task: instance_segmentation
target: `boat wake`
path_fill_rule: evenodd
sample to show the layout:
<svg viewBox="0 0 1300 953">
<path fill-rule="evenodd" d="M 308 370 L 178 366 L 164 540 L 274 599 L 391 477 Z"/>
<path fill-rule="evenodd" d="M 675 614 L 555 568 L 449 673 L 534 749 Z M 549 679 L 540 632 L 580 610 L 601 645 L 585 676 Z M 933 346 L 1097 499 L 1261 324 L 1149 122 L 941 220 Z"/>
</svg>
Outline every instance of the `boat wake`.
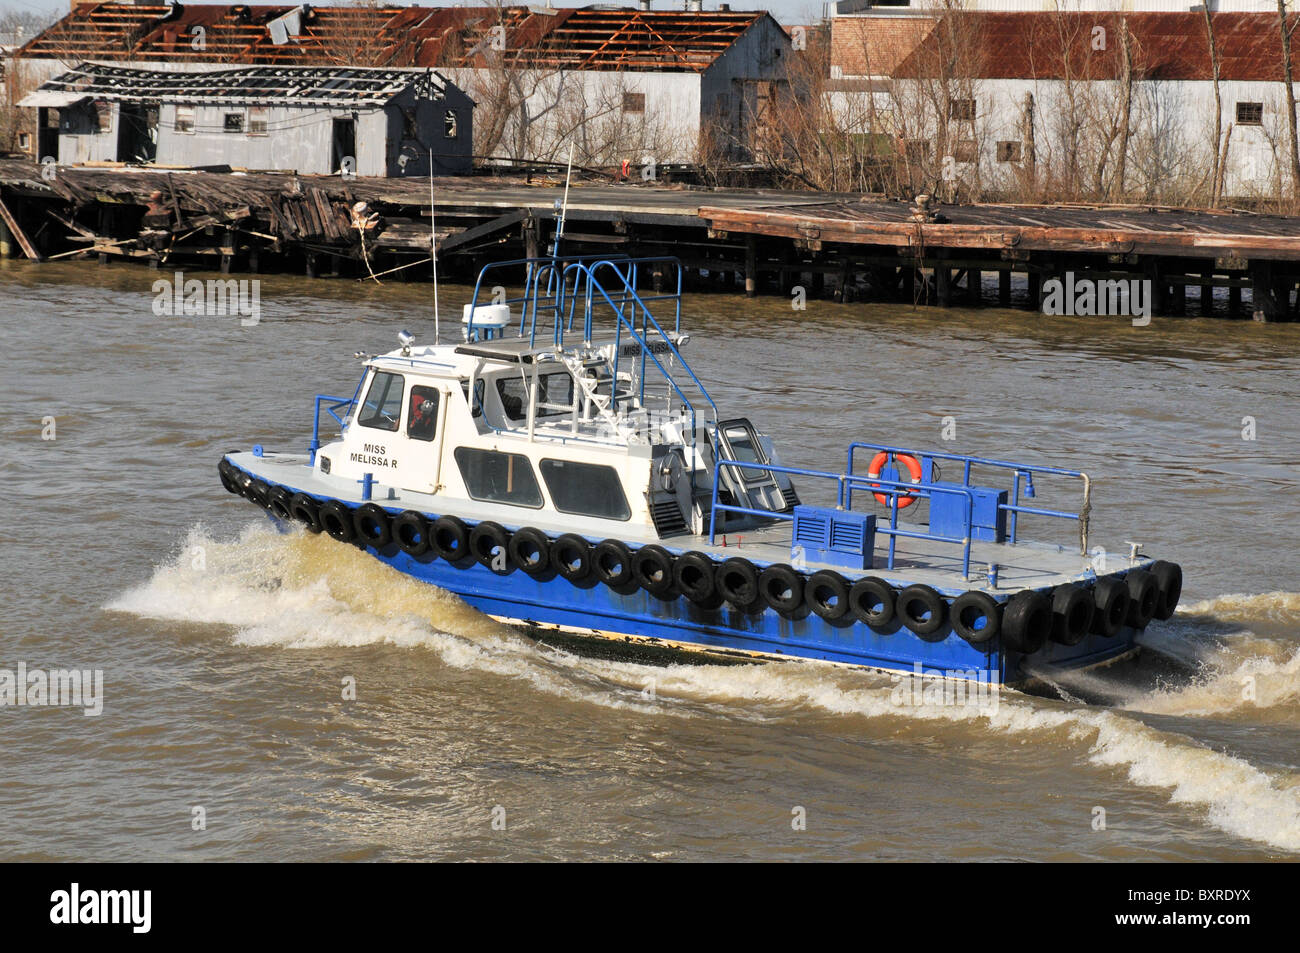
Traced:
<svg viewBox="0 0 1300 953">
<path fill-rule="evenodd" d="M 947 723 L 1014 737 L 1052 736 L 1077 748 L 1079 760 L 1100 768 L 1122 771 L 1130 784 L 1167 791 L 1171 803 L 1189 808 L 1218 830 L 1281 850 L 1300 851 L 1300 774 L 1259 769 L 1244 759 L 1212 749 L 1181 733 L 1156 729 L 1138 719 L 1138 713 L 1190 715 L 1254 712 L 1293 717 L 1300 692 L 1300 649 L 1294 641 L 1258 634 L 1261 619 L 1279 632 L 1300 629 L 1300 593 L 1224 597 L 1188 607 L 1167 623 L 1148 628 L 1147 645 L 1157 652 L 1180 643 L 1193 649 L 1183 660 L 1202 672 L 1187 685 L 1161 685 L 1131 694 L 1116 710 L 1002 692 L 996 705 L 900 705 L 890 677 L 811 664 L 654 666 L 578 656 L 543 646 L 469 608 L 457 598 L 392 570 L 360 551 L 299 532 L 281 535 L 258 523 L 230 542 L 215 540 L 200 526 L 192 530 L 177 559 L 158 568 L 150 580 L 113 601 L 105 608 L 161 620 L 235 627 L 234 642 L 245 646 L 309 649 L 380 644 L 432 650 L 447 665 L 523 680 L 535 689 L 580 702 L 669 716 L 767 720 L 810 708 L 834 715 Z M 1242 700 L 1242 680 L 1253 677 L 1254 700 Z M 653 679 L 654 697 L 645 697 L 646 679 Z"/>
</svg>

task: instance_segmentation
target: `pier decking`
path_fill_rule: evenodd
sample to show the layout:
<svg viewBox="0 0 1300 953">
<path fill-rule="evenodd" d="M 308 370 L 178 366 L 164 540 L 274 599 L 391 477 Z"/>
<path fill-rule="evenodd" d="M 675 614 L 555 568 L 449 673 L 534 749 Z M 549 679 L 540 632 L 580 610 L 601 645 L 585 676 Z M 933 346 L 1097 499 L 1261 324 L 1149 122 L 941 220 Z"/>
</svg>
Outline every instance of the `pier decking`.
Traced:
<svg viewBox="0 0 1300 953">
<path fill-rule="evenodd" d="M 808 297 L 865 298 L 939 305 L 991 303 L 1039 308 L 1044 280 L 1073 271 L 1077 277 L 1150 280 L 1155 314 L 1186 314 L 1191 286 L 1200 314 L 1295 320 L 1300 276 L 1300 219 L 1252 214 L 1138 207 L 981 205 L 932 207 L 929 214 L 907 203 L 870 196 L 767 190 L 711 190 L 671 185 L 582 181 L 570 189 L 564 241 L 567 252 L 678 256 L 687 288 L 787 294 L 800 285 Z M 297 270 L 307 275 L 427 279 L 430 242 L 430 196 L 428 180 L 301 176 L 290 173 L 75 167 L 44 170 L 25 160 L 0 160 L 0 233 L 5 253 L 37 258 L 133 258 L 156 266 L 200 263 L 216 271 Z M 471 276 L 484 260 L 537 255 L 553 238 L 563 175 L 513 175 L 436 179 L 436 225 L 440 269 Z"/>
</svg>

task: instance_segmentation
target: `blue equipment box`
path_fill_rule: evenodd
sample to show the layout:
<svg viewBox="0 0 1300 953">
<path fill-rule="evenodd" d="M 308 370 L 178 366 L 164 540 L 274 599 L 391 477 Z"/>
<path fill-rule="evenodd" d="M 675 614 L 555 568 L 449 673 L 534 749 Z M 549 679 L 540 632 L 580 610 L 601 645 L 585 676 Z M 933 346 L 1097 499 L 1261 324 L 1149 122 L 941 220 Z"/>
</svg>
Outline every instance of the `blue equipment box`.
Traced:
<svg viewBox="0 0 1300 953">
<path fill-rule="evenodd" d="M 793 508 L 792 559 L 798 559 L 801 553 L 804 559 L 856 570 L 872 568 L 876 523 L 876 515 L 829 508 L 798 505 Z"/>
<path fill-rule="evenodd" d="M 1000 508 L 1008 502 L 1008 491 L 946 482 L 935 482 L 930 485 L 937 488 L 965 489 L 973 496 L 971 539 L 1003 543 L 1006 537 L 1006 510 Z M 964 523 L 967 498 L 961 494 L 934 492 L 930 498 L 930 532 L 940 535 L 959 538 L 964 537 Z"/>
</svg>

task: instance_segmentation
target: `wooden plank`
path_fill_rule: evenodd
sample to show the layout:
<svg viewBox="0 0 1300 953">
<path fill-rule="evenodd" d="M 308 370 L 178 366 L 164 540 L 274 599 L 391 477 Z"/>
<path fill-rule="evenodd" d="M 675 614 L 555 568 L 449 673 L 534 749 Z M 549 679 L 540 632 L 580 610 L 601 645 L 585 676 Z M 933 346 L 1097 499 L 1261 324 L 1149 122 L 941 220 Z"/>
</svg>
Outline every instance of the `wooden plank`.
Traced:
<svg viewBox="0 0 1300 953">
<path fill-rule="evenodd" d="M 33 245 L 19 225 L 5 203 L 0 198 L 0 216 L 19 243 L 28 259 L 39 262 L 43 260 L 42 256 L 37 252 Z"/>
</svg>

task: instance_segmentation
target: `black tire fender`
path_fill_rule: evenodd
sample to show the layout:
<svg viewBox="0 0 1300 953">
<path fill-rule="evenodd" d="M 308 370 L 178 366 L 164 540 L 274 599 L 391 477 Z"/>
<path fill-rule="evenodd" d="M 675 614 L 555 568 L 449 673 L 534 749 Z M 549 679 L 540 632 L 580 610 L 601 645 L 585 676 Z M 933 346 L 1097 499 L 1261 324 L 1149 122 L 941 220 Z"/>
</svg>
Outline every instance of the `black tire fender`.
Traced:
<svg viewBox="0 0 1300 953">
<path fill-rule="evenodd" d="M 629 548 L 619 540 L 607 539 L 595 545 L 592 554 L 592 568 L 598 580 L 612 588 L 624 587 L 633 579 L 632 558 Z"/>
<path fill-rule="evenodd" d="M 759 574 L 752 562 L 742 557 L 732 557 L 722 562 L 718 567 L 715 574 L 715 583 L 718 594 L 727 602 L 740 609 L 747 609 L 754 605 L 760 597 L 759 586 Z"/>
<path fill-rule="evenodd" d="M 896 611 L 896 595 L 892 587 L 882 579 L 872 576 L 867 576 L 854 582 L 849 592 L 849 605 L 855 616 L 859 621 L 876 630 L 884 629 L 894 620 Z"/>
<path fill-rule="evenodd" d="M 273 486 L 267 492 L 267 507 L 273 516 L 283 521 L 292 521 L 293 517 L 290 507 L 292 496 L 283 486 Z"/>
<path fill-rule="evenodd" d="M 639 587 L 659 598 L 671 598 L 676 597 L 673 558 L 667 550 L 655 543 L 638 548 L 632 557 L 632 567 L 633 577 Z"/>
<path fill-rule="evenodd" d="M 1115 636 L 1124 625 L 1128 610 L 1129 597 L 1126 583 L 1114 577 L 1107 577 L 1098 580 L 1093 591 L 1095 608 L 1091 628 L 1092 632 L 1108 638 Z"/>
<path fill-rule="evenodd" d="M 580 582 L 590 575 L 592 567 L 592 548 L 586 539 L 575 534 L 563 534 L 551 544 L 550 561 L 560 576 L 571 582 Z"/>
<path fill-rule="evenodd" d="M 389 515 L 383 508 L 373 503 L 365 503 L 356 510 L 353 517 L 355 536 L 357 540 L 377 550 L 381 549 L 390 543 L 392 539 Z"/>
<path fill-rule="evenodd" d="M 322 530 L 318 507 L 314 499 L 304 493 L 295 493 L 290 501 L 289 507 L 292 518 L 302 523 L 308 531 L 314 534 L 319 534 Z"/>
<path fill-rule="evenodd" d="M 443 515 L 434 520 L 430 526 L 429 540 L 431 549 L 441 558 L 453 563 L 463 559 L 469 554 L 469 528 L 460 518 L 450 515 Z"/>
<path fill-rule="evenodd" d="M 842 575 L 832 570 L 819 570 L 811 575 L 806 581 L 804 589 L 804 599 L 814 613 L 826 621 L 835 622 L 843 618 L 850 609 L 849 597 L 850 587 Z"/>
<path fill-rule="evenodd" d="M 1086 637 L 1090 629 L 1095 608 L 1094 594 L 1081 585 L 1070 583 L 1057 586 L 1051 594 L 1052 627 L 1050 637 L 1056 643 L 1068 646 L 1075 646 Z"/>
<path fill-rule="evenodd" d="M 952 627 L 957 634 L 971 644 L 984 644 L 996 637 L 1001 632 L 1002 622 L 1002 608 L 992 596 L 982 591 L 970 590 L 956 598 L 949 609 Z"/>
<path fill-rule="evenodd" d="M 1135 569 L 1128 573 L 1125 579 L 1130 598 L 1126 620 L 1127 624 L 1138 630 L 1144 629 L 1155 615 L 1159 604 L 1160 594 L 1159 587 L 1155 577 L 1151 572 L 1143 569 Z"/>
<path fill-rule="evenodd" d="M 545 574 L 551 566 L 551 543 L 548 537 L 538 529 L 530 527 L 523 527 L 514 533 L 510 538 L 508 549 L 510 560 L 527 574 L 536 577 Z"/>
<path fill-rule="evenodd" d="M 716 596 L 715 569 L 713 561 L 706 555 L 697 551 L 690 551 L 676 558 L 673 564 L 673 576 L 676 587 L 691 602 L 701 605 L 710 603 Z"/>
<path fill-rule="evenodd" d="M 1180 599 L 1183 581 L 1183 573 L 1181 567 L 1177 564 L 1161 560 L 1153 563 L 1149 570 L 1156 579 L 1160 594 L 1154 618 L 1162 622 L 1172 617 Z"/>
<path fill-rule="evenodd" d="M 788 617 L 796 613 L 803 604 L 806 580 L 790 566 L 786 564 L 773 564 L 763 569 L 759 575 L 759 589 L 765 603 L 779 614 Z"/>
<path fill-rule="evenodd" d="M 947 604 L 937 591 L 930 587 L 922 584 L 915 584 L 902 589 L 897 599 L 897 611 L 900 621 L 910 630 L 920 636 L 932 635 L 941 630 L 947 621 Z"/>
<path fill-rule="evenodd" d="M 352 517 L 352 511 L 344 504 L 337 500 L 329 500 L 319 508 L 319 517 L 322 528 L 330 537 L 341 542 L 351 542 L 355 536 L 355 530 Z"/>
<path fill-rule="evenodd" d="M 507 575 L 516 567 L 509 555 L 510 535 L 501 524 L 488 520 L 476 524 L 470 532 L 469 543 L 469 550 L 480 564 L 501 575 Z"/>
<path fill-rule="evenodd" d="M 390 530 L 392 538 L 403 552 L 414 557 L 422 556 L 429 550 L 429 526 L 423 515 L 413 510 L 405 510 L 392 520 Z"/>
<path fill-rule="evenodd" d="M 1046 595 L 1032 590 L 1025 590 L 1016 594 L 1006 603 L 1003 613 L 1002 636 L 1003 645 L 1022 654 L 1031 654 L 1039 650 L 1050 635 L 1052 627 L 1052 612 L 1051 603 Z"/>
</svg>

